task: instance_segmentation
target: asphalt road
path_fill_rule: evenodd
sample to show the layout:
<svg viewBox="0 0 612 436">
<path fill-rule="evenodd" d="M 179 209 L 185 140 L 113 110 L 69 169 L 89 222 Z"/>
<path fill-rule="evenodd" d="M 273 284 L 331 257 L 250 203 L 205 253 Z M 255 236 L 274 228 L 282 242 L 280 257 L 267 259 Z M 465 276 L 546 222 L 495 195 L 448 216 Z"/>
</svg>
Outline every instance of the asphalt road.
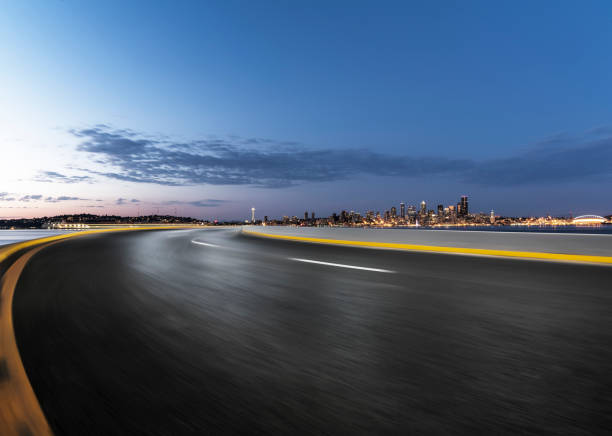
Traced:
<svg viewBox="0 0 612 436">
<path fill-rule="evenodd" d="M 247 434 L 450 434 L 603 434 L 612 430 L 612 267 L 323 246 L 245 236 L 233 230 L 131 232 L 80 237 L 48 247 L 34 257 L 19 281 L 13 306 L 16 336 L 23 363 L 55 435 L 134 434 L 161 435 L 238 433 Z M 384 270 L 365 270 L 298 261 L 294 258 Z"/>
</svg>

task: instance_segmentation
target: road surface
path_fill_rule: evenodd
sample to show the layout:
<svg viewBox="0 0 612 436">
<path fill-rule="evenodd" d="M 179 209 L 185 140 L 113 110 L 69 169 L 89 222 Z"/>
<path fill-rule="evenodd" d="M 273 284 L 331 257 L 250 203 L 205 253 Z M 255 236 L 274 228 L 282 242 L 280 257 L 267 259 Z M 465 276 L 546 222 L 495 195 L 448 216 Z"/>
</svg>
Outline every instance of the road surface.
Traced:
<svg viewBox="0 0 612 436">
<path fill-rule="evenodd" d="M 23 363 L 45 415 L 56 435 L 140 434 L 159 435 L 240 433 L 245 434 L 408 434 L 604 434 L 612 429 L 612 267 L 327 246 L 257 238 L 232 230 L 182 230 L 137 232 L 84 236 L 44 248 L 26 267 L 17 286 L 13 306 L 15 332 Z"/>
</svg>

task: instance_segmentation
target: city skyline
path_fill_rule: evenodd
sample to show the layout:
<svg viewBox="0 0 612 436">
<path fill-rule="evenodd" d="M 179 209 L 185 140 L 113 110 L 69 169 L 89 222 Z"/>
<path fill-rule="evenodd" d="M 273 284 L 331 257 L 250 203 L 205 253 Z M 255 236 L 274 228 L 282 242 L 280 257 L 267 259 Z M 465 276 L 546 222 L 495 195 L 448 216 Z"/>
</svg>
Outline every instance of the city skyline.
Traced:
<svg viewBox="0 0 612 436">
<path fill-rule="evenodd" d="M 472 200 L 466 195 L 462 195 L 456 203 L 445 205 L 441 203 L 429 204 L 424 200 L 416 204 L 399 203 L 399 209 L 394 205 L 383 210 L 368 209 L 362 212 L 351 209 L 340 210 L 329 213 L 318 213 L 311 209 L 304 212 L 303 218 L 291 213 L 280 216 L 265 215 L 265 210 L 261 216 L 256 215 L 256 207 L 250 207 L 248 219 L 233 219 L 208 217 L 200 218 L 178 215 L 175 207 L 174 213 L 160 214 L 159 207 L 147 214 L 124 215 L 81 213 L 11 219 L 0 218 L 0 228 L 82 228 L 86 224 L 149 224 L 153 223 L 238 224 L 330 226 L 342 225 L 357 226 L 422 226 L 427 227 L 436 226 L 531 225 L 550 226 L 574 224 L 587 225 L 612 224 L 612 213 L 605 216 L 590 214 L 562 216 L 545 215 L 541 216 L 525 216 L 496 214 L 492 208 L 489 213 L 481 211 L 476 212 L 468 207 Z"/>
<path fill-rule="evenodd" d="M 161 213 L 212 219 L 249 219 L 252 205 L 269 216 L 301 212 L 304 205 L 327 214 L 339 209 L 382 209 L 399 197 L 412 204 L 427 199 L 450 205 L 456 196 L 469 191 L 475 211 L 494 209 L 505 216 L 603 214 L 612 213 L 612 88 L 609 77 L 612 60 L 604 54 L 612 42 L 612 33 L 606 21 L 612 10 L 607 2 L 593 2 L 588 5 L 515 3 L 506 5 L 472 2 L 458 9 L 451 3 L 434 4 L 335 2 L 312 5 L 218 2 L 155 5 L 141 2 L 92 4 L 37 1 L 7 4 L 0 19 L 0 47 L 4 55 L 0 115 L 0 218 L 85 213 L 131 215 Z"/>
</svg>

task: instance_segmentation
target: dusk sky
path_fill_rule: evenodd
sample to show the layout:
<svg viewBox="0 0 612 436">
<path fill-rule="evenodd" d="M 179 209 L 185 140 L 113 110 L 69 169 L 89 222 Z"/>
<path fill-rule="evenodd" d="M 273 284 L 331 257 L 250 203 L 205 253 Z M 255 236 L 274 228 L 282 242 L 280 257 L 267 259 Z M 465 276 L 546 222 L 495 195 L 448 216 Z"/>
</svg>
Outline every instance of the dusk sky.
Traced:
<svg viewBox="0 0 612 436">
<path fill-rule="evenodd" d="M 612 5 L 608 1 L 477 2 L 240 1 L 198 2 L 94 2 L 42 0 L 5 2 L 0 19 L 0 217 L 25 217 L 85 212 L 129 215 L 165 213 L 204 218 L 246 219 L 254 205 L 258 216 L 302 215 L 307 210 L 324 216 L 340 210 L 384 210 L 400 203 L 455 204 L 461 195 L 469 195 L 471 211 L 514 215 L 612 213 Z"/>
</svg>

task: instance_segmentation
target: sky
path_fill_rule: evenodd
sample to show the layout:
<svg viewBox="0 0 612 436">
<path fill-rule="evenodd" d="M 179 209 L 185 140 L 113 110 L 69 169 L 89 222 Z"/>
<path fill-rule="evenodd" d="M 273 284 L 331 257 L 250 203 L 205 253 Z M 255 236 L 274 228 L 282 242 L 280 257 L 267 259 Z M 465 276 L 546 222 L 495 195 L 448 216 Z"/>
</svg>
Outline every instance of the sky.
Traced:
<svg viewBox="0 0 612 436">
<path fill-rule="evenodd" d="M 471 211 L 515 215 L 612 214 L 612 3 L 604 1 L 429 2 L 289 1 L 97 2 L 37 0 L 3 4 L 0 28 L 0 218 L 82 213 L 131 215 L 161 213 L 212 219 L 248 219 L 253 206 L 257 216 L 303 215 L 304 210 L 325 216 L 341 210 L 382 211 L 400 203 L 455 204 L 461 195 L 469 195 Z"/>
</svg>

